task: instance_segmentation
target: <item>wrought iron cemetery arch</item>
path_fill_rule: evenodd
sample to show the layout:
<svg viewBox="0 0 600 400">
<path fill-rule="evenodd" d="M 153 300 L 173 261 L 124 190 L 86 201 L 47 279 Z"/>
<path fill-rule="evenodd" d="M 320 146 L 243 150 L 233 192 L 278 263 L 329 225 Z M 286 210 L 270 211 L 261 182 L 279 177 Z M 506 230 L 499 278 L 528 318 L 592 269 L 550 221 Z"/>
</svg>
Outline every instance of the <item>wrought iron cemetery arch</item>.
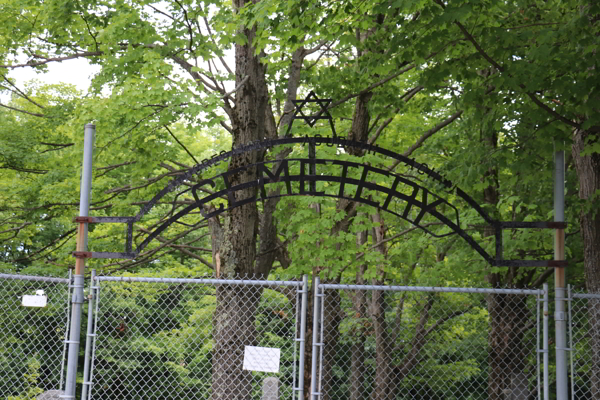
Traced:
<svg viewBox="0 0 600 400">
<path fill-rule="evenodd" d="M 203 218 L 201 222 L 245 204 L 276 197 L 299 196 L 319 196 L 345 199 L 369 205 L 402 218 L 437 238 L 457 233 L 492 266 L 558 267 L 567 265 L 567 261 L 541 260 L 507 260 L 503 258 L 502 230 L 506 229 L 527 228 L 565 228 L 566 222 L 505 222 L 492 219 L 478 203 L 462 190 L 425 164 L 417 162 L 413 159 L 375 145 L 340 138 L 336 136 L 332 118 L 325 107 L 331 100 L 318 100 L 312 91 L 304 101 L 295 101 L 296 109 L 288 130 L 295 119 L 302 119 L 312 127 L 317 119 L 326 119 L 330 122 L 334 137 L 315 136 L 293 137 L 255 142 L 214 156 L 199 163 L 171 181 L 133 217 L 76 217 L 75 222 L 100 223 L 122 223 L 126 225 L 125 252 L 73 252 L 75 257 L 92 258 L 133 259 L 154 239 L 160 235 L 164 230 L 184 216 L 198 208 Z M 317 149 L 322 145 L 333 147 L 360 149 L 366 152 L 391 158 L 433 181 L 447 193 L 459 197 L 475 210 L 494 231 L 496 255 L 492 256 L 469 234 L 460 225 L 458 209 L 447 200 L 434 193 L 430 189 L 391 171 L 350 161 L 317 158 Z M 263 151 L 277 146 L 298 145 L 308 146 L 308 158 L 292 158 L 259 162 L 221 173 L 209 179 L 204 179 L 175 196 L 191 192 L 195 201 L 172 215 L 147 236 L 143 242 L 133 249 L 133 224 L 141 220 L 160 200 L 186 183 L 192 182 L 195 176 L 234 156 L 256 151 Z M 430 214 L 452 231 L 441 235 L 433 233 L 420 223 L 425 214 Z M 255 179 L 234 186 L 230 185 L 229 176 L 249 169 L 256 172 Z M 324 164 L 341 166 L 340 176 L 316 174 L 316 166 Z M 317 115 L 305 116 L 300 109 L 308 102 L 318 102 L 322 110 Z M 337 193 L 328 193 L 316 190 L 317 182 L 327 182 L 340 184 Z M 206 212 L 202 206 L 220 197 L 228 197 L 227 208 L 221 203 L 218 209 Z M 383 203 L 361 196 L 363 189 L 375 191 L 385 195 Z M 224 184 L 224 189 L 200 198 L 198 192 L 208 186 L 215 188 L 220 179 Z M 257 194 L 245 199 L 236 199 L 235 192 L 249 188 L 257 188 Z M 285 183 L 285 192 L 268 193 L 264 186 L 273 183 Z M 394 179 L 390 188 L 373 182 L 374 175 Z M 404 201 L 406 205 L 400 212 L 389 205 L 396 200 Z M 289 167 L 290 163 L 300 163 L 299 174 L 291 175 Z M 347 175 L 349 167 L 361 171 L 359 180 Z M 356 185 L 353 196 L 345 191 L 345 185 Z M 453 219 L 439 209 L 443 206 L 454 214 Z M 411 190 L 410 194 L 398 190 L 402 185 Z M 291 182 L 298 182 L 298 189 L 294 192 Z M 410 211 L 415 208 L 419 210 L 414 218 Z"/>
</svg>

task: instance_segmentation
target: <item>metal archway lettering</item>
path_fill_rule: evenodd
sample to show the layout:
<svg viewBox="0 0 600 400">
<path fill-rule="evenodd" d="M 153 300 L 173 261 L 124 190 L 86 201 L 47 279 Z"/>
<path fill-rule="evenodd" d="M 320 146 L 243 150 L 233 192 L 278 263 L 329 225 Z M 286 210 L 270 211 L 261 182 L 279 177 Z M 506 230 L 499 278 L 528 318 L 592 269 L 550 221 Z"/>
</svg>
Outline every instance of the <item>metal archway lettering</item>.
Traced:
<svg viewBox="0 0 600 400">
<path fill-rule="evenodd" d="M 206 159 L 183 174 L 174 179 L 143 207 L 137 215 L 130 217 L 77 217 L 75 222 L 102 223 L 124 223 L 128 227 L 124 252 L 74 252 L 75 257 L 96 258 L 135 258 L 147 245 L 167 228 L 184 216 L 198 209 L 205 220 L 245 204 L 275 197 L 298 196 L 318 196 L 348 199 L 375 207 L 402 218 L 436 237 L 458 234 L 492 266 L 514 266 L 547 267 L 565 266 L 567 261 L 541 260 L 505 260 L 502 256 L 502 233 L 503 229 L 528 228 L 564 228 L 565 223 L 547 222 L 505 222 L 494 220 L 467 194 L 428 166 L 405 156 L 377 146 L 335 137 L 322 137 L 317 135 L 313 137 L 284 138 L 253 143 Z M 133 224 L 139 221 L 163 198 L 199 174 L 234 156 L 254 151 L 265 150 L 278 146 L 299 144 L 309 146 L 308 158 L 291 158 L 278 161 L 265 161 L 230 170 L 199 182 L 178 194 L 191 193 L 195 201 L 171 216 L 147 236 L 143 242 L 133 249 Z M 317 158 L 317 151 L 320 145 L 359 149 L 396 160 L 432 180 L 449 194 L 459 197 L 478 213 L 495 232 L 496 250 L 495 256 L 490 255 L 474 238 L 461 228 L 458 209 L 448 201 L 424 186 L 393 172 L 365 164 L 348 161 L 323 158 Z M 440 235 L 429 230 L 419 223 L 427 213 L 449 228 L 450 232 Z M 255 170 L 255 179 L 232 187 L 228 177 L 243 170 Z M 227 208 L 222 204 L 215 211 L 205 212 L 202 206 L 221 197 L 227 197 Z M 244 199 L 236 199 L 235 192 L 252 187 L 257 188 L 257 195 Z M 326 182 L 340 184 L 335 193 L 317 189 L 317 182 Z M 325 174 L 316 170 L 319 165 L 340 167 L 339 174 Z M 285 184 L 283 192 L 274 195 L 267 192 L 266 186 L 277 183 Z M 364 190 L 370 190 L 383 195 L 384 201 L 375 201 L 362 195 Z M 216 188 L 220 182 L 225 188 L 201 197 L 202 189 L 206 187 Z M 359 171 L 360 179 L 356 179 L 348 176 L 348 169 Z M 384 178 L 391 182 L 390 186 L 377 184 L 377 178 Z M 347 190 L 347 184 L 357 188 L 352 192 Z M 404 204 L 401 209 L 390 207 L 400 203 Z"/>
</svg>

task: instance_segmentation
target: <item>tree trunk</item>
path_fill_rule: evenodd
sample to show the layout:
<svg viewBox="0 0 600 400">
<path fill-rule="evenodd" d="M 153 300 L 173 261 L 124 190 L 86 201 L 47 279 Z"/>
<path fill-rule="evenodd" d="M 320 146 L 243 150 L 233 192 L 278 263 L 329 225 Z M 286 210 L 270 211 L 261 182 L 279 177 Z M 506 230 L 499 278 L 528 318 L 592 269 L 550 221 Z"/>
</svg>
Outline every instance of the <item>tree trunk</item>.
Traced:
<svg viewBox="0 0 600 400">
<path fill-rule="evenodd" d="M 323 355 L 321 385 L 321 400 L 328 400 L 336 398 L 334 394 L 335 390 L 335 380 L 334 369 L 336 362 L 336 354 L 338 350 L 337 346 L 339 335 L 339 326 L 342 320 L 341 313 L 341 298 L 338 290 L 328 290 L 325 297 L 321 298 L 324 302 L 322 321 L 324 327 L 322 340 L 324 344 L 323 351 Z M 339 281 L 332 281 L 328 282 L 324 281 L 324 283 L 339 283 Z"/>
<path fill-rule="evenodd" d="M 385 319 L 386 307 L 386 292 L 382 291 L 372 291 L 371 314 L 376 340 L 376 364 L 374 388 L 370 398 L 373 400 L 385 400 L 392 399 L 396 383 L 394 377 L 392 361 L 393 343 L 389 340 L 387 323 Z"/>
<path fill-rule="evenodd" d="M 489 399 L 506 400 L 527 400 L 529 396 L 527 388 L 527 378 L 525 373 L 527 354 L 529 350 L 523 345 L 523 327 L 529 316 L 526 296 L 522 296 L 503 294 L 492 294 L 487 297 L 487 301 L 490 324 L 490 330 L 488 338 L 489 352 L 489 385 L 488 389 Z"/>
<path fill-rule="evenodd" d="M 574 134 L 572 152 L 578 178 L 580 199 L 591 201 L 590 207 L 583 208 L 580 215 L 580 228 L 583 240 L 584 250 L 584 268 L 587 288 L 588 292 L 600 294 L 600 212 L 597 206 L 598 202 L 596 198 L 600 192 L 600 153 L 595 153 L 583 156 L 581 154 L 586 145 L 591 145 L 599 142 L 598 138 L 593 136 L 589 131 L 576 130 Z M 592 398 L 600 398 L 600 303 L 596 300 L 589 300 L 588 307 L 588 315 L 592 356 L 591 385 Z"/>
<path fill-rule="evenodd" d="M 242 370 L 244 350 L 245 345 L 255 345 L 257 341 L 255 329 L 255 314 L 262 292 L 258 287 L 219 285 L 216 294 L 217 306 L 213 322 L 213 367 L 212 400 L 250 399 L 252 392 L 251 372 Z M 235 108 L 231 117 L 233 138 L 232 144 L 234 148 L 262 139 L 266 128 L 266 109 L 268 102 L 268 94 L 265 78 L 266 67 L 260 63 L 260 59 L 252 45 L 256 30 L 244 28 L 237 33 L 246 37 L 246 45 L 235 45 L 236 86 L 241 88 L 235 93 Z M 255 265 L 259 216 L 256 203 L 252 202 L 230 209 L 218 236 L 222 239 L 219 249 L 220 272 L 222 277 L 251 277 L 260 272 L 264 274 L 269 271 L 257 271 Z M 258 152 L 250 152 L 232 157 L 229 166 L 229 171 L 260 161 Z M 256 173 L 253 167 L 231 174 L 227 177 L 230 187 L 255 179 Z M 256 188 L 248 188 L 229 194 L 229 207 L 234 207 L 237 202 L 256 196 Z M 238 10 L 246 4 L 246 0 L 233 0 L 234 9 Z"/>
<path fill-rule="evenodd" d="M 488 396 L 489 400 L 527 400 L 528 392 L 521 390 L 526 364 L 524 351 L 522 326 L 526 323 L 527 309 L 525 296 L 497 294 L 491 294 L 486 297 L 490 322 L 490 331 L 488 336 L 489 358 Z M 484 175 L 489 183 L 483 192 L 484 202 L 495 207 L 500 199 L 499 189 L 498 172 L 495 166 L 490 166 Z M 513 279 L 517 277 L 517 268 L 510 267 L 506 273 L 490 273 L 486 278 L 493 288 L 499 288 L 505 285 L 514 284 Z M 497 148 L 498 134 L 494 131 L 488 134 L 482 133 L 481 142 L 492 151 Z M 493 229 L 486 229 L 482 235 L 489 237 L 494 235 Z"/>
<path fill-rule="evenodd" d="M 353 319 L 356 323 L 351 330 L 352 341 L 351 348 L 351 353 L 350 400 L 363 400 L 365 395 L 365 390 L 364 381 L 366 371 L 365 364 L 365 351 L 366 331 L 364 322 L 367 315 L 367 309 L 366 292 L 361 290 L 349 292 L 352 299 L 353 309 L 355 314 Z M 356 284 L 360 285 L 364 284 L 364 274 L 366 270 L 366 264 L 362 264 L 357 272 L 356 280 Z M 367 231 L 362 231 L 357 233 L 357 246 L 360 247 L 367 242 Z"/>
<path fill-rule="evenodd" d="M 262 292 L 262 288 L 251 286 L 240 286 L 218 285 L 217 290 L 217 305 L 213 319 L 213 338 L 214 342 L 213 355 L 212 400 L 235 400 L 250 399 L 252 395 L 252 372 L 242 369 L 244 358 L 244 349 L 246 345 L 255 346 L 257 342 L 255 323 L 255 313 L 259 303 Z"/>
<path fill-rule="evenodd" d="M 376 364 L 374 389 L 371 395 L 371 400 L 386 400 L 392 398 L 394 391 L 392 356 L 394 345 L 388 336 L 388 327 L 385 317 L 387 305 L 386 302 L 386 292 L 382 291 L 373 291 L 370 307 L 370 312 L 374 329 L 376 341 Z M 379 243 L 385 239 L 385 224 L 379 210 L 371 216 L 374 226 L 372 230 L 372 239 L 374 243 Z M 377 277 L 372 284 L 381 285 L 385 284 L 385 273 L 383 264 L 377 267 Z M 386 248 L 384 243 L 376 248 L 385 258 L 386 255 Z"/>
</svg>

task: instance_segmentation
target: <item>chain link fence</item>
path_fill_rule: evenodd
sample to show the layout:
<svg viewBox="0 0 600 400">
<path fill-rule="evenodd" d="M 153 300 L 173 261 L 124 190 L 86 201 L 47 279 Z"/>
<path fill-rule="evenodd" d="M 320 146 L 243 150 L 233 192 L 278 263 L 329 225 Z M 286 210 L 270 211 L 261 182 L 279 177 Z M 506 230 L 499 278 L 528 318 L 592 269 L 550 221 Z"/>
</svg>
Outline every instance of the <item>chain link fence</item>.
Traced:
<svg viewBox="0 0 600 400">
<path fill-rule="evenodd" d="M 89 399 L 215 399 L 309 399 L 313 400 L 404 399 L 487 399 L 522 400 L 542 399 L 543 368 L 550 366 L 549 400 L 554 398 L 553 352 L 542 339 L 543 290 L 477 289 L 318 284 L 315 297 L 306 282 L 290 281 L 97 277 L 91 287 L 93 316 L 86 339 L 92 344 L 90 354 L 80 366 L 86 365 L 92 374 L 83 378 L 83 386 L 89 388 Z M 61 394 L 65 369 L 65 343 L 69 321 L 69 279 L 0 274 L 0 400 L 33 400 Z M 569 291 L 570 398 L 591 400 L 600 398 L 600 295 Z M 543 366 L 542 355 L 550 361 Z"/>
<path fill-rule="evenodd" d="M 96 281 L 95 344 L 93 352 L 90 399 L 168 400 L 199 399 L 262 399 L 263 386 L 267 386 L 273 399 L 290 399 L 295 398 L 300 345 L 303 339 L 300 333 L 300 314 L 303 282 L 291 281 L 283 282 L 252 280 L 124 278 L 97 277 Z"/>
<path fill-rule="evenodd" d="M 600 294 L 589 294 L 570 290 L 569 318 L 570 328 L 571 368 L 571 398 L 581 400 L 592 400 L 600 398 Z"/>
<path fill-rule="evenodd" d="M 45 392 L 62 390 L 65 359 L 65 343 L 68 328 L 70 287 L 68 279 L 4 274 L 0 274 L 0 302 L 2 309 L 0 313 L 0 398 L 11 400 L 29 400 L 35 398 Z"/>
<path fill-rule="evenodd" d="M 543 291 L 529 290 L 501 290 L 340 285 L 326 284 L 322 286 L 320 337 L 313 351 L 316 355 L 322 345 L 318 363 L 320 372 L 319 381 L 313 392 L 315 399 L 327 400 L 392 399 L 498 399 L 527 400 L 541 397 L 541 371 L 540 364 L 541 336 L 540 307 Z"/>
</svg>

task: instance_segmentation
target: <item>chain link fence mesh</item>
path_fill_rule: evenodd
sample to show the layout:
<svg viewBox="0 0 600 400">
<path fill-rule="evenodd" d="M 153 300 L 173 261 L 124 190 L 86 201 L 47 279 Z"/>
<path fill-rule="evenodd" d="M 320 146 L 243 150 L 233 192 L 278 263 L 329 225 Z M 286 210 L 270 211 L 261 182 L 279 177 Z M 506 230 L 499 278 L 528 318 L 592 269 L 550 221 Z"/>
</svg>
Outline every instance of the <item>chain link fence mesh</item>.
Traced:
<svg viewBox="0 0 600 400">
<path fill-rule="evenodd" d="M 312 346 L 313 296 L 308 295 L 305 369 L 299 370 L 300 306 L 302 282 L 275 283 L 255 280 L 240 281 L 102 277 L 96 281 L 94 312 L 91 399 L 263 399 L 263 386 L 277 381 L 278 392 L 273 399 L 310 398 Z M 379 290 L 368 287 L 326 285 L 318 312 L 319 318 L 317 348 L 321 342 L 323 352 L 317 351 L 317 399 L 495 399 L 528 400 L 540 397 L 541 302 L 532 290 L 518 294 L 500 291 L 484 293 L 478 289 L 414 288 L 407 290 Z M 1 400 L 30 400 L 62 387 L 66 331 L 68 326 L 69 292 L 67 279 L 28 277 L 0 274 L 0 395 Z M 572 399 L 600 399 L 600 332 L 598 320 L 600 296 L 573 293 L 571 297 Z M 279 372 L 250 371 L 244 368 L 246 345 L 280 350 Z M 41 289 L 49 302 L 46 307 L 22 307 L 22 295 L 36 295 Z M 276 353 L 264 363 L 251 368 L 269 370 Z M 304 389 L 304 397 L 295 389 Z"/>
<path fill-rule="evenodd" d="M 581 400 L 592 400 L 600 398 L 600 294 L 586 294 L 582 292 L 571 292 L 570 313 L 571 358 L 571 398 Z"/>
<path fill-rule="evenodd" d="M 11 400 L 30 400 L 47 391 L 62 389 L 65 357 L 65 342 L 68 328 L 69 308 L 69 279 L 0 274 L 0 302 L 2 309 L 0 313 L 0 398 Z M 46 306 L 32 307 L 23 305 L 23 296 L 36 296 L 45 297 Z"/>
<path fill-rule="evenodd" d="M 288 286 L 272 284 L 267 281 L 181 280 L 155 280 L 127 278 L 123 281 L 105 281 L 100 277 L 97 284 L 96 339 L 93 360 L 91 399 L 173 400 L 194 399 L 261 399 L 265 379 L 271 377 L 278 378 L 279 399 L 293 399 L 296 382 L 296 366 L 298 358 L 299 298 L 302 282 L 287 282 Z M 277 352 L 258 360 L 261 365 L 249 367 L 263 371 L 247 370 L 244 355 L 247 345 L 279 350 L 279 372 L 263 372 L 273 367 Z"/>
<path fill-rule="evenodd" d="M 539 294 L 474 293 L 422 291 L 397 291 L 355 289 L 339 289 L 331 288 L 324 290 L 322 332 L 323 351 L 319 361 L 321 374 L 318 390 L 321 400 L 398 399 L 451 399 L 500 399 L 523 400 L 541 398 L 539 356 L 541 328 Z"/>
</svg>

